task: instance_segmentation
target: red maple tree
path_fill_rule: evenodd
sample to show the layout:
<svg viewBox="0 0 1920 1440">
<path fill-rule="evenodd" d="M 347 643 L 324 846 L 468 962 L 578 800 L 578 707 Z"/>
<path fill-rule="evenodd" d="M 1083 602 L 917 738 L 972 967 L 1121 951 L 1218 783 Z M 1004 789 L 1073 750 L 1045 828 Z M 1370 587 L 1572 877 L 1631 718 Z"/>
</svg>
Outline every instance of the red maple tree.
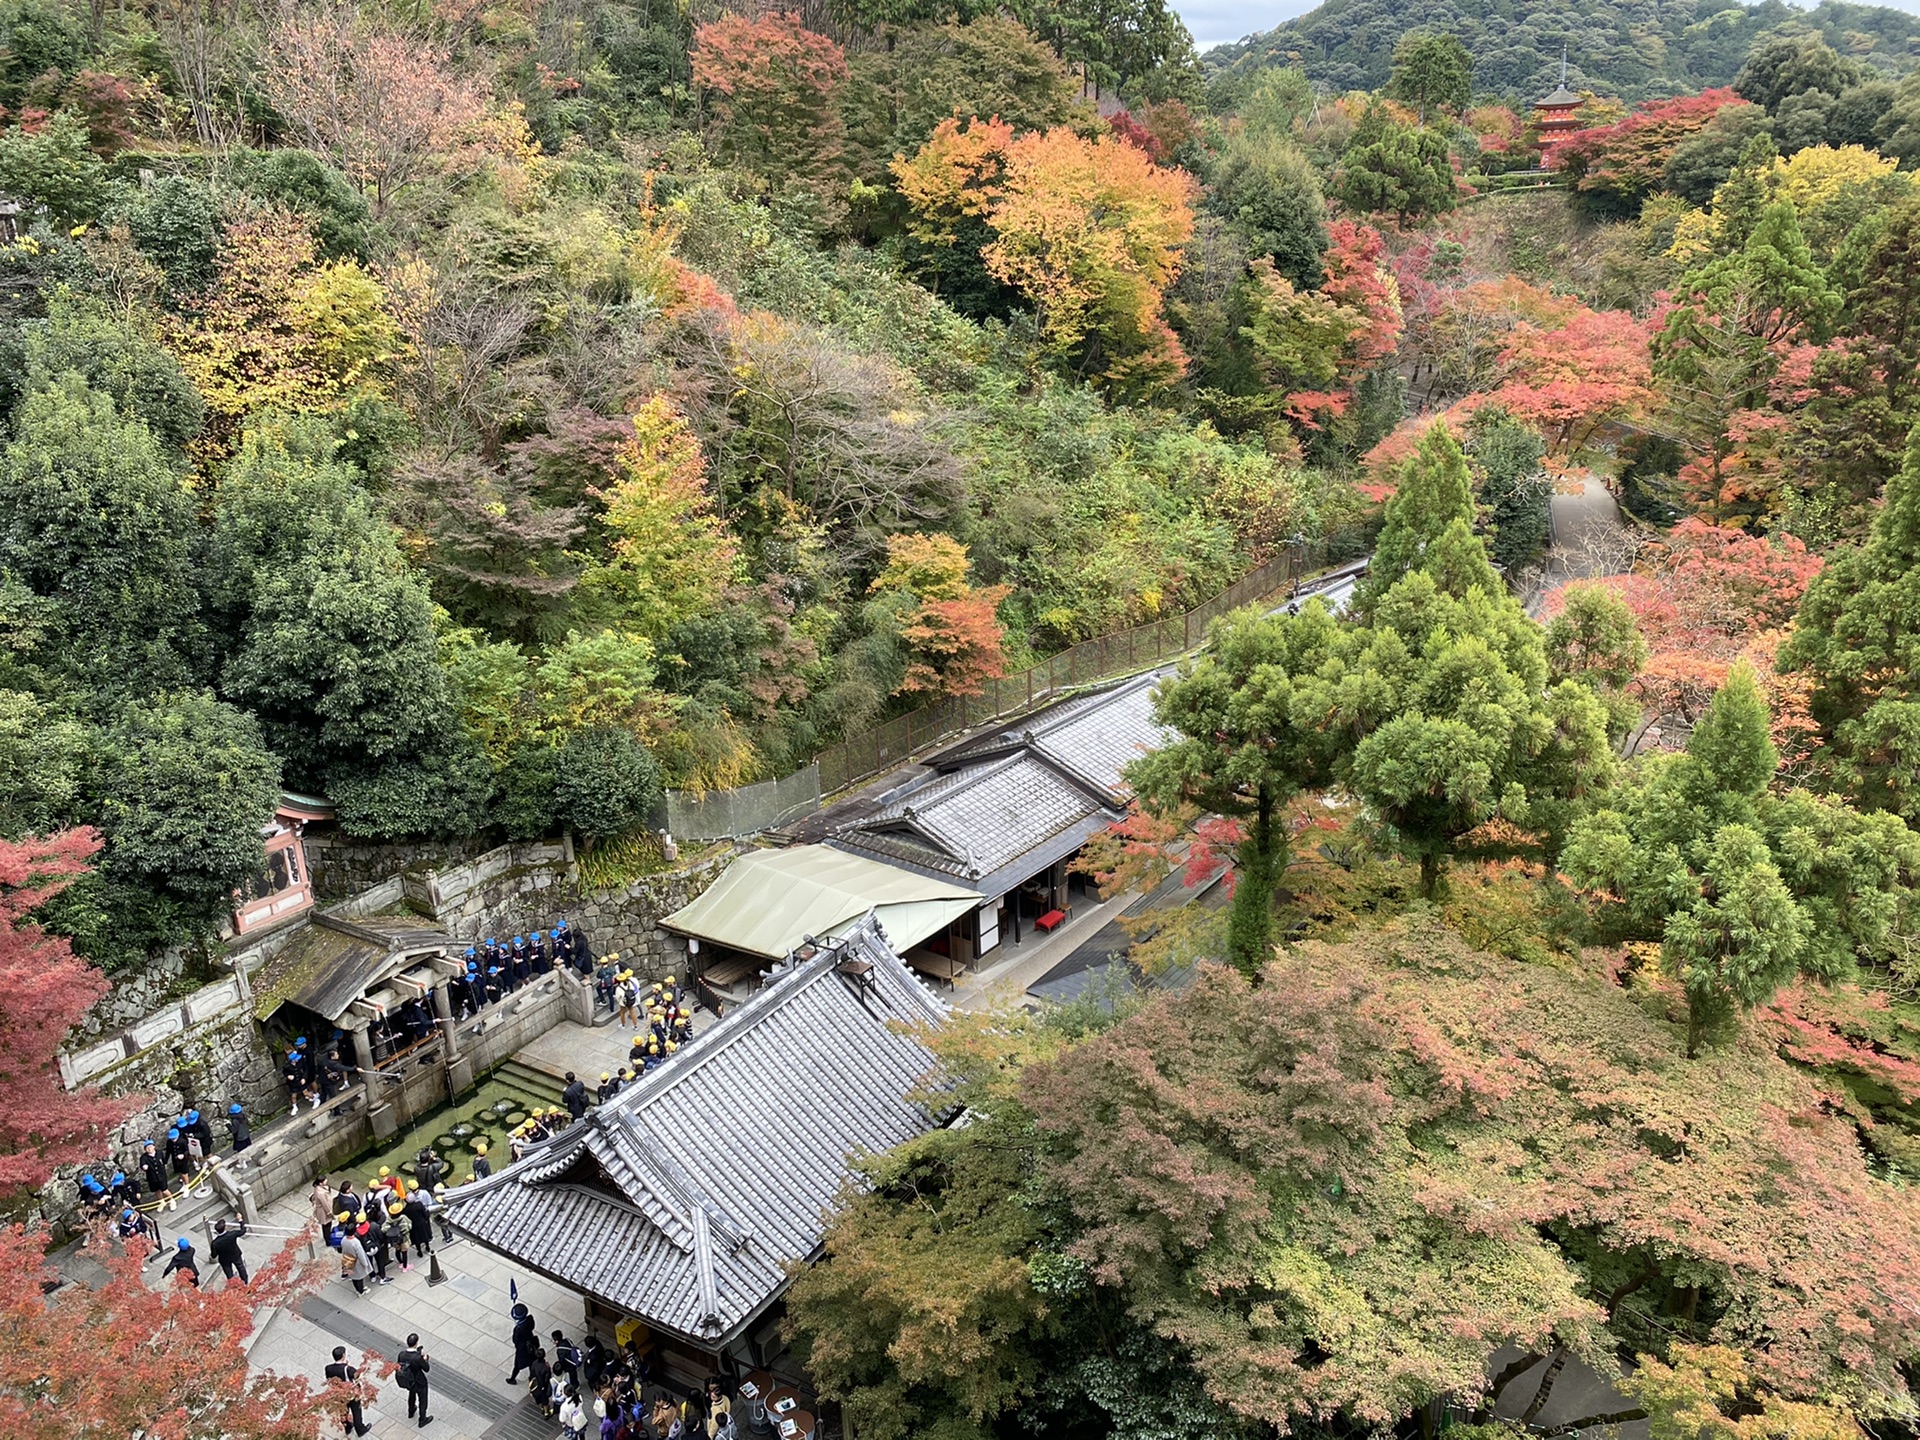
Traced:
<svg viewBox="0 0 1920 1440">
<path fill-rule="evenodd" d="M 254 1328 L 256 1307 L 286 1305 L 316 1277 L 285 1252 L 254 1271 L 250 1284 L 194 1287 L 179 1277 L 155 1290 L 147 1287 L 139 1260 L 110 1253 L 102 1236 L 93 1247 L 109 1278 L 100 1284 L 62 1283 L 44 1253 L 45 1234 L 15 1225 L 0 1231 L 0 1434 L 16 1440 L 311 1440 L 324 1422 L 344 1413 L 343 1397 L 310 1389 L 305 1380 L 250 1369 L 246 1343 Z"/>
<path fill-rule="evenodd" d="M 1730 88 L 1711 88 L 1694 95 L 1646 102 L 1615 123 L 1583 128 L 1548 142 L 1543 148 L 1542 164 L 1572 178 L 1580 190 L 1631 196 L 1645 195 L 1662 185 L 1666 164 L 1681 143 L 1708 126 L 1723 107 L 1748 104 Z"/>
<path fill-rule="evenodd" d="M 694 83 L 710 95 L 715 138 L 723 152 L 745 167 L 774 182 L 795 175 L 821 177 L 838 164 L 843 126 L 834 97 L 849 72 L 844 52 L 833 40 L 806 28 L 795 13 L 771 13 L 753 19 L 729 14 L 697 28 L 691 53 Z"/>
<path fill-rule="evenodd" d="M 99 838 L 89 829 L 75 829 L 50 837 L 0 842 L 0 1192 L 43 1184 L 56 1167 L 100 1154 L 105 1132 L 131 1112 L 132 1101 L 105 1098 L 90 1089 L 69 1094 L 60 1083 L 55 1059 L 70 1030 L 109 987 L 104 975 L 73 955 L 68 939 L 48 934 L 30 914 L 86 872 L 88 858 L 100 848 Z"/>
</svg>

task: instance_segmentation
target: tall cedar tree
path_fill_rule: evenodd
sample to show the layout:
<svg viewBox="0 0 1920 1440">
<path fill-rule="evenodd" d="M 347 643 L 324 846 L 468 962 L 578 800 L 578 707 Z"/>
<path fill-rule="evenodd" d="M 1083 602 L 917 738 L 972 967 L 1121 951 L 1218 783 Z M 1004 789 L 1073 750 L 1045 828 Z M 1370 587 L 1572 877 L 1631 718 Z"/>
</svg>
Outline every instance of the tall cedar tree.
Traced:
<svg viewBox="0 0 1920 1440">
<path fill-rule="evenodd" d="M 1297 615 L 1261 615 L 1248 610 L 1223 617 L 1210 626 L 1207 646 L 1155 692 L 1155 717 L 1178 733 L 1173 740 L 1127 767 L 1127 775 L 1143 809 L 1162 820 L 1177 817 L 1189 806 L 1229 819 L 1238 827 L 1238 841 L 1228 944 L 1230 961 L 1249 976 L 1257 976 L 1272 956 L 1274 893 L 1285 868 L 1288 840 L 1282 810 L 1298 792 L 1328 785 L 1343 744 L 1335 675 L 1351 639 L 1321 604 L 1311 603 Z"/>
<path fill-rule="evenodd" d="M 1792 636 L 1779 658 L 1780 669 L 1804 675 L 1812 683 L 1811 713 L 1825 742 L 1830 782 L 1864 809 L 1889 811 L 1920 824 L 1920 665 L 1920 428 L 1915 428 L 1902 469 L 1887 484 L 1884 503 L 1865 546 L 1836 555 L 1807 589 Z"/>
<path fill-rule="evenodd" d="M 1800 791 L 1778 797 L 1768 792 L 1779 757 L 1769 736 L 1768 711 L 1749 669 L 1736 669 L 1693 732 L 1684 754 L 1650 757 L 1611 803 L 1575 823 L 1560 864 L 1571 880 L 1612 894 L 1633 929 L 1661 940 L 1663 968 L 1683 986 L 1688 1002 L 1687 1051 L 1695 1056 L 1706 1036 L 1766 1001 L 1801 972 L 1829 982 L 1849 975 L 1860 958 L 1883 960 L 1902 927 L 1906 890 L 1920 866 L 1920 842 L 1896 816 L 1863 816 Z"/>
</svg>

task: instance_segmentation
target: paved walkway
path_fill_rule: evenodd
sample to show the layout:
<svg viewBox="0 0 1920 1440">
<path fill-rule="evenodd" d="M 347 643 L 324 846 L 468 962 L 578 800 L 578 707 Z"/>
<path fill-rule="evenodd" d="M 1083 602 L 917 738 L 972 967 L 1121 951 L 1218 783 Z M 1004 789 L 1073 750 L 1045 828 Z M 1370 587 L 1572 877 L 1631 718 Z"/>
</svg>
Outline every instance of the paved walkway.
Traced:
<svg viewBox="0 0 1920 1440">
<path fill-rule="evenodd" d="M 959 1009 L 989 1009 L 1009 998 L 1018 999 L 1031 986 L 1074 951 L 1078 944 L 1098 931 L 1106 920 L 1119 913 L 1128 898 L 1122 894 L 1101 902 L 1090 897 L 1075 905 L 1072 917 L 1046 936 L 1030 931 L 1022 942 L 1014 943 L 1008 935 L 990 963 L 977 971 L 968 971 L 951 990 L 936 987 L 936 993 Z"/>
<path fill-rule="evenodd" d="M 1622 520 L 1618 505 L 1601 478 L 1587 472 L 1575 487 L 1557 488 L 1550 500 L 1553 541 L 1544 565 L 1524 596 L 1527 612 L 1537 618 L 1546 594 L 1563 583 L 1621 573 L 1626 569 L 1631 551 L 1632 532 Z"/>
<path fill-rule="evenodd" d="M 409 1332 L 418 1332 L 431 1362 L 430 1408 L 437 1421 L 428 1431 L 434 1440 L 531 1437 L 552 1440 L 558 1424 L 539 1415 L 525 1396 L 525 1387 L 504 1384 L 511 1362 L 509 1281 L 516 1283 L 521 1301 L 532 1309 L 543 1340 L 556 1327 L 577 1342 L 584 1336 L 584 1302 L 579 1296 L 462 1239 L 448 1245 L 435 1242 L 447 1283 L 430 1286 L 428 1262 L 421 1261 L 409 1272 L 391 1268 L 392 1285 L 371 1284 L 361 1296 L 345 1280 L 329 1280 L 291 1311 L 274 1311 L 255 1338 L 250 1357 L 257 1369 L 309 1378 L 318 1386 L 334 1345 L 346 1344 L 352 1361 L 371 1351 L 391 1361 Z M 389 1379 L 367 1411 L 367 1421 L 382 1440 L 414 1433 L 418 1428 L 406 1420 L 406 1394 Z M 261 1224 L 292 1228 L 310 1222 L 303 1197 L 289 1197 L 270 1207 Z M 249 1256 L 264 1261 L 271 1247 L 253 1241 Z"/>
</svg>

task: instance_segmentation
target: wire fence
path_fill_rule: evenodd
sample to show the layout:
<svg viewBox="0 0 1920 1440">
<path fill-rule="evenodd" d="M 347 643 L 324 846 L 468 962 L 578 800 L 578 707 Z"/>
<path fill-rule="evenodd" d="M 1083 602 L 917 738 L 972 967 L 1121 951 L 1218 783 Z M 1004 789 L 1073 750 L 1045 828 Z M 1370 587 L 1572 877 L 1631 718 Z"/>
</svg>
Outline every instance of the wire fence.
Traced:
<svg viewBox="0 0 1920 1440">
<path fill-rule="evenodd" d="M 819 793 L 830 794 L 900 764 L 921 749 L 1029 707 L 1055 693 L 1127 673 L 1196 648 L 1212 619 L 1295 584 L 1321 558 L 1321 548 L 1303 543 L 1294 546 L 1192 610 L 1082 642 L 1019 673 L 988 681 L 979 695 L 942 700 L 910 711 L 823 751 L 817 757 Z"/>
</svg>

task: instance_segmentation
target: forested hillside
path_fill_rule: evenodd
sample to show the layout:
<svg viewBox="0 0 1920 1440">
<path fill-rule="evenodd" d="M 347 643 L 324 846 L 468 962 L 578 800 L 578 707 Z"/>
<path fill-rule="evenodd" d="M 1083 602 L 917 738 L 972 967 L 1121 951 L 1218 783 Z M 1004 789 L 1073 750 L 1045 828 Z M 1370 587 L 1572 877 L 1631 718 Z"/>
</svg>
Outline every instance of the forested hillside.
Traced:
<svg viewBox="0 0 1920 1440">
<path fill-rule="evenodd" d="M 664 786 L 704 791 L 791 772 L 826 744 L 1077 642 L 1193 605 L 1280 553 L 1373 557 L 1347 607 L 1270 602 L 1223 617 L 1157 694 L 1168 743 L 1127 766 L 1134 812 L 1073 862 L 1117 895 L 1221 877 L 1223 902 L 1128 914 L 1132 966 L 1083 1006 L 964 1015 L 928 1041 L 945 1066 L 926 1103 L 969 1120 L 873 1158 L 789 1299 L 794 1363 L 866 1440 L 1290 1435 L 1517 1440 L 1546 1412 L 1508 1392 L 1592 1365 L 1596 1400 L 1547 1434 L 1646 1420 L 1654 1440 L 1893 1440 L 1920 1421 L 1920 908 L 1920 78 L 1902 72 L 1913 22 L 1880 10 L 1608 10 L 1467 33 L 1321 11 L 1322 54 L 1205 78 L 1177 19 L 1152 1 L 992 10 L 835 3 L 792 13 L 595 0 L 115 7 L 0 0 L 0 954 L 19 973 L 82 974 L 65 949 L 134 972 L 168 949 L 208 958 L 283 785 L 327 798 L 349 836 L 409 845 L 568 834 L 619 874 L 650 865 L 648 819 Z M 35 1076 L 36 1156 L 83 1156 L 100 1113 L 54 1089 L 51 1033 L 40 979 L 0 990 L 9 1067 Z M 1572 20 L 1578 97 L 1547 131 L 1526 105 Z M 1577 495 L 1614 521 L 1554 536 L 1555 499 Z"/>
<path fill-rule="evenodd" d="M 1784 26 L 1811 31 L 1840 53 L 1864 63 L 1873 74 L 1891 77 L 1906 73 L 1920 58 L 1920 17 L 1892 8 L 1827 0 L 1808 10 L 1774 0 L 1748 5 L 1731 0 L 1599 0 L 1594 4 L 1523 7 L 1473 0 L 1407 3 L 1403 0 L 1327 0 L 1312 11 L 1266 32 L 1208 51 L 1204 64 L 1216 78 L 1244 75 L 1266 65 L 1299 65 L 1314 80 L 1338 90 L 1379 88 L 1388 82 L 1394 46 L 1408 30 L 1428 29 L 1458 36 L 1472 53 L 1475 90 L 1514 101 L 1530 101 L 1556 87 L 1564 45 L 1572 87 L 1629 100 L 1676 95 L 1731 83 L 1758 37 Z"/>
</svg>

